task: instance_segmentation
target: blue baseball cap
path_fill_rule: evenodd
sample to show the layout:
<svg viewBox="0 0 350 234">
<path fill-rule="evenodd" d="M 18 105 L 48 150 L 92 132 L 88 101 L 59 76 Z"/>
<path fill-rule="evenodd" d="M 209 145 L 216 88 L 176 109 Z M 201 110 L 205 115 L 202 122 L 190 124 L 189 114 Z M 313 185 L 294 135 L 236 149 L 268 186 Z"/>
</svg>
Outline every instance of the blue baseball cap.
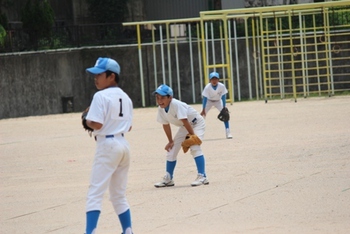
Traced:
<svg viewBox="0 0 350 234">
<path fill-rule="evenodd" d="M 161 85 L 156 89 L 157 90 L 152 93 L 154 94 L 158 94 L 162 96 L 166 96 L 168 95 L 173 96 L 173 90 L 168 86 L 164 84 Z"/>
<path fill-rule="evenodd" d="M 215 78 L 219 78 L 218 79 L 220 78 L 219 73 L 215 72 L 212 72 L 211 74 L 210 72 L 209 79 Z"/>
<path fill-rule="evenodd" d="M 94 67 L 88 68 L 85 70 L 88 72 L 97 75 L 95 74 L 100 74 L 106 72 L 107 70 L 118 74 L 119 76 L 120 72 L 120 67 L 118 63 L 114 60 L 110 58 L 105 58 L 99 57 L 96 62 Z"/>
</svg>

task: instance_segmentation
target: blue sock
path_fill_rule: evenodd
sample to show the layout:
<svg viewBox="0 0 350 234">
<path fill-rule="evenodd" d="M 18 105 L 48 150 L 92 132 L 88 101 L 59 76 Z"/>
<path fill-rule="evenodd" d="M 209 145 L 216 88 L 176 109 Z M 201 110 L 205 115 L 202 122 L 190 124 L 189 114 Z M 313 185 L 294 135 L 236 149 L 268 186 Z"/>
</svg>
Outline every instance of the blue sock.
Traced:
<svg viewBox="0 0 350 234">
<path fill-rule="evenodd" d="M 131 220 L 130 209 L 129 209 L 123 213 L 118 215 L 121 225 L 122 225 L 123 233 L 125 233 L 126 229 L 130 227 L 131 229 Z"/>
<path fill-rule="evenodd" d="M 227 120 L 225 123 L 224 121 L 225 127 L 227 130 L 229 127 L 229 122 Z"/>
<path fill-rule="evenodd" d="M 177 161 L 166 161 L 166 170 L 170 175 L 172 180 L 173 176 L 173 175 L 176 164 Z"/>
<path fill-rule="evenodd" d="M 195 161 L 197 168 L 198 173 L 203 174 L 205 176 L 206 176 L 205 169 L 205 160 L 204 155 L 200 155 L 202 156 L 195 157 Z"/>
<path fill-rule="evenodd" d="M 97 226 L 98 218 L 99 220 L 100 211 L 96 210 L 94 211 L 90 211 L 86 213 L 86 234 L 91 234 L 93 231 Z"/>
</svg>

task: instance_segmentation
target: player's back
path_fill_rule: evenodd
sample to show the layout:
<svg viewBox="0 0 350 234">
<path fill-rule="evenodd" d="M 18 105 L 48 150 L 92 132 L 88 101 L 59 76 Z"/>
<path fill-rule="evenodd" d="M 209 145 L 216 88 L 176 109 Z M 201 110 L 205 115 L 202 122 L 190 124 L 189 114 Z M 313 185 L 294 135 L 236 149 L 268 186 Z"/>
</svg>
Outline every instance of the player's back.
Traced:
<svg viewBox="0 0 350 234">
<path fill-rule="evenodd" d="M 98 108 L 103 114 L 103 123 L 103 127 L 99 130 L 95 131 L 95 134 L 103 135 L 116 134 L 124 133 L 128 131 L 132 123 L 132 113 L 133 107 L 132 102 L 128 95 L 124 91 L 118 87 L 112 87 L 105 89 L 98 92 L 94 95 L 94 101 L 96 101 Z"/>
</svg>

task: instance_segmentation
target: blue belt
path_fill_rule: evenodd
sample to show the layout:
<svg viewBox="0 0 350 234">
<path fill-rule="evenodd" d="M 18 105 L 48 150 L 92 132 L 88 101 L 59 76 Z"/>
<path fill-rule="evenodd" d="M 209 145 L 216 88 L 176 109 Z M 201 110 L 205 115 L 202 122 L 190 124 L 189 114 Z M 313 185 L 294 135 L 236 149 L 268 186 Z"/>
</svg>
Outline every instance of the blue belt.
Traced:
<svg viewBox="0 0 350 234">
<path fill-rule="evenodd" d="M 116 136 L 114 135 L 106 135 L 105 138 L 113 138 Z M 124 134 L 123 133 L 119 134 L 123 137 L 124 137 Z M 97 138 L 95 135 L 95 140 L 97 140 Z"/>
<path fill-rule="evenodd" d="M 109 138 L 114 138 L 115 135 L 107 135 L 104 137 Z M 123 133 L 119 134 L 124 137 L 124 134 Z"/>
</svg>

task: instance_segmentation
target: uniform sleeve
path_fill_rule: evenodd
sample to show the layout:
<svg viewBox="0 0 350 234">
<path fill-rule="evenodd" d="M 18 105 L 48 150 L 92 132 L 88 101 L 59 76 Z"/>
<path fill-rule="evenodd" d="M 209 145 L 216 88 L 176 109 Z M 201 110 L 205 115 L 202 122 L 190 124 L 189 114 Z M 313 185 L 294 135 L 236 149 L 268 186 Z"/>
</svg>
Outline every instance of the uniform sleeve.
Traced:
<svg viewBox="0 0 350 234">
<path fill-rule="evenodd" d="M 203 109 L 205 109 L 207 101 L 207 97 L 203 96 L 202 105 Z"/>
<path fill-rule="evenodd" d="M 226 105 L 226 94 L 222 95 L 221 99 L 223 104 L 223 107 L 227 106 Z"/>
<path fill-rule="evenodd" d="M 183 104 L 177 106 L 177 117 L 179 120 L 183 119 L 187 119 L 188 117 L 188 108 L 187 104 L 183 103 Z"/>
<path fill-rule="evenodd" d="M 202 92 L 202 96 L 204 97 L 208 97 L 208 87 L 207 89 L 208 85 L 206 85 Z"/>
<path fill-rule="evenodd" d="M 86 119 L 91 121 L 101 123 L 99 124 L 104 124 L 104 112 L 102 96 L 97 92 L 94 96 L 90 106 L 88 114 L 86 118 Z"/>
<path fill-rule="evenodd" d="M 228 91 L 225 85 L 221 83 L 221 88 L 223 95 L 227 94 L 228 92 Z"/>
<path fill-rule="evenodd" d="M 169 124 L 169 121 L 167 120 L 166 115 L 164 109 L 163 109 L 159 107 L 158 106 L 157 118 L 157 122 L 161 123 L 162 124 Z"/>
</svg>

